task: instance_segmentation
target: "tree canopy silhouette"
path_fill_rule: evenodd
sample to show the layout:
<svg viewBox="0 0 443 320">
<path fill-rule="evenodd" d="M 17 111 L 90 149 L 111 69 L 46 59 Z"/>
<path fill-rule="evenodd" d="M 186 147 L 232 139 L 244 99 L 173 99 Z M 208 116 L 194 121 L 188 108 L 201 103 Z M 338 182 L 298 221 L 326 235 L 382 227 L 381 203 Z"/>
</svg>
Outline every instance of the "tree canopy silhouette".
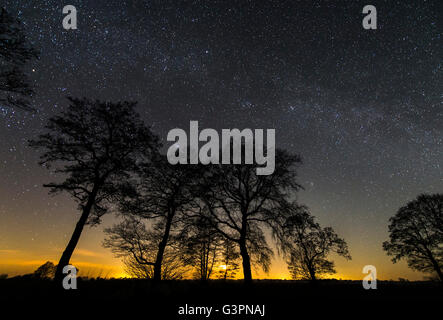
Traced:
<svg viewBox="0 0 443 320">
<path fill-rule="evenodd" d="M 125 266 L 125 271 L 131 276 L 137 278 L 154 279 L 155 272 L 157 272 L 156 276 L 164 280 L 181 279 L 186 272 L 184 267 L 179 258 L 179 251 L 173 245 L 175 239 L 168 239 L 168 244 L 162 252 L 160 269 L 155 268 L 157 258 L 159 250 L 159 244 L 162 240 L 164 235 L 164 228 L 153 228 L 149 230 L 144 222 L 139 218 L 131 216 L 127 216 L 123 221 L 109 228 L 105 229 L 106 237 L 103 243 L 105 248 L 110 248 L 116 257 L 122 258 Z"/>
<path fill-rule="evenodd" d="M 442 271 L 443 261 L 443 194 L 435 194 L 431 195 L 423 194 L 399 209 L 396 215 L 390 218 L 389 233 L 390 240 L 383 243 L 383 249 L 391 256 L 394 263 L 404 258 L 412 269 L 428 273 L 435 272 L 441 281 L 443 281 L 443 275 Z"/>
<path fill-rule="evenodd" d="M 224 239 L 222 246 L 220 250 L 220 262 L 224 269 L 218 270 L 216 276 L 220 279 L 226 280 L 227 279 L 233 279 L 236 277 L 237 273 L 240 268 L 239 262 L 240 256 L 237 246 L 231 241 Z"/>
<path fill-rule="evenodd" d="M 158 148 L 158 140 L 144 124 L 134 109 L 135 102 L 120 102 L 114 103 L 89 100 L 85 98 L 81 99 L 69 98 L 70 105 L 62 114 L 51 118 L 46 126 L 48 133 L 40 135 L 38 139 L 30 141 L 30 146 L 43 150 L 40 164 L 48 168 L 55 166 L 55 172 L 66 176 L 65 181 L 43 185 L 50 188 L 51 194 L 64 191 L 70 194 L 78 203 L 78 208 L 82 212 L 69 242 L 60 259 L 55 276 L 56 281 L 61 280 L 63 267 L 68 264 L 79 239 L 85 224 L 99 224 L 101 216 L 108 212 L 110 202 L 116 199 L 130 177 L 138 168 L 138 161 L 142 158 L 146 162 Z"/>
<path fill-rule="evenodd" d="M 51 279 L 53 278 L 55 273 L 56 267 L 52 262 L 48 261 L 47 262 L 43 264 L 36 269 L 33 274 L 33 276 L 39 279 Z"/>
<path fill-rule="evenodd" d="M 286 213 L 285 207 L 287 206 L 289 197 L 293 195 L 300 187 L 296 182 L 296 167 L 301 161 L 299 157 L 282 150 L 277 150 L 276 154 L 275 171 L 270 175 L 256 175 L 257 164 L 227 164 L 210 166 L 210 171 L 205 175 L 197 194 L 205 207 L 201 212 L 212 225 L 213 229 L 227 239 L 235 243 L 238 247 L 242 260 L 244 279 L 247 283 L 252 280 L 251 259 L 266 272 L 268 270 L 273 252 L 267 244 L 264 232 L 265 227 L 271 230 L 274 236 L 281 235 L 282 218 Z"/>
<path fill-rule="evenodd" d="M 157 252 L 148 259 L 143 256 L 147 253 L 140 250 L 133 252 L 127 250 L 122 244 L 127 244 L 121 234 L 116 233 L 111 229 L 107 230 L 108 234 L 113 234 L 113 241 L 107 241 L 105 246 L 113 248 L 115 252 L 127 252 L 140 263 L 153 266 L 153 280 L 161 280 L 163 256 L 167 248 L 184 218 L 184 214 L 191 204 L 194 198 L 191 192 L 191 186 L 197 182 L 199 166 L 188 165 L 184 166 L 170 165 L 165 156 L 158 155 L 154 161 L 141 167 L 138 173 L 138 177 L 134 182 L 134 188 L 133 192 L 126 193 L 120 202 L 120 210 L 123 215 L 129 216 L 150 221 L 152 230 L 146 231 L 144 241 L 151 241 L 152 247 L 147 250 L 152 253 L 152 248 L 156 248 Z M 131 232 L 127 230 L 126 235 Z"/>
<path fill-rule="evenodd" d="M 38 52 L 29 43 L 26 39 L 21 27 L 20 21 L 12 17 L 4 8 L 0 8 L 0 103 L 7 106 L 20 108 L 26 110 L 33 110 L 26 98 L 30 96 L 33 92 L 26 75 L 23 71 L 24 65 L 30 60 L 38 58 Z"/>
<path fill-rule="evenodd" d="M 348 259 L 351 259 L 346 242 L 337 235 L 331 227 L 322 228 L 304 208 L 294 206 L 293 213 L 289 218 L 285 227 L 287 239 L 283 250 L 288 256 L 288 268 L 293 279 L 310 279 L 314 281 L 321 275 L 336 273 L 333 261 L 327 259 L 328 254 L 333 252 Z"/>
<path fill-rule="evenodd" d="M 185 265 L 192 266 L 195 270 L 195 277 L 201 280 L 208 280 L 215 272 L 219 257 L 220 250 L 223 245 L 223 240 L 219 234 L 213 230 L 212 225 L 207 220 L 200 217 L 195 218 L 190 221 L 181 232 L 179 237 L 181 241 L 181 258 Z"/>
</svg>

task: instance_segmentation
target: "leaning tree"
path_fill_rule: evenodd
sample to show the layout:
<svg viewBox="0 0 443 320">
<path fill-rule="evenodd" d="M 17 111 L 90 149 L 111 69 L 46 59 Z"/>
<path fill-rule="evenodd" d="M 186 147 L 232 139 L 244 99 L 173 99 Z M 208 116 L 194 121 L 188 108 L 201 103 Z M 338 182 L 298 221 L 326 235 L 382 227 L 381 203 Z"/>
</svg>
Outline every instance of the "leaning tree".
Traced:
<svg viewBox="0 0 443 320">
<path fill-rule="evenodd" d="M 252 279 L 251 265 L 253 261 L 267 273 L 273 252 L 267 243 L 265 229 L 269 230 L 273 236 L 282 236 L 281 230 L 288 201 L 300 187 L 296 180 L 296 167 L 301 161 L 299 156 L 291 154 L 283 150 L 277 150 L 275 161 L 275 172 L 270 175 L 257 175 L 256 170 L 259 164 L 230 164 L 210 165 L 200 182 L 200 187 L 197 193 L 203 207 L 199 212 L 212 224 L 212 228 L 230 242 L 235 243 L 242 259 L 244 280 L 249 283 Z"/>
<path fill-rule="evenodd" d="M 30 140 L 30 146 L 44 151 L 41 157 L 40 164 L 48 168 L 55 167 L 55 172 L 65 177 L 64 181 L 51 183 L 43 186 L 50 188 L 51 194 L 64 191 L 70 194 L 77 202 L 81 214 L 70 240 L 59 261 L 55 275 L 55 281 L 60 281 L 63 276 L 62 271 L 64 266 L 69 264 L 70 259 L 78 242 L 83 229 L 86 224 L 94 225 L 100 223 L 100 218 L 109 211 L 109 204 L 118 198 L 121 190 L 125 190 L 126 181 L 131 177 L 131 173 L 138 170 L 138 160 L 148 161 L 158 148 L 158 140 L 145 125 L 134 109 L 135 102 L 119 102 L 115 103 L 89 100 L 85 98 L 81 99 L 69 98 L 70 105 L 62 114 L 51 118 L 46 127 L 48 132 L 39 136 L 37 140 Z"/>
<path fill-rule="evenodd" d="M 319 276 L 336 273 L 333 261 L 328 259 L 329 253 L 335 253 L 347 259 L 351 259 L 346 242 L 338 236 L 331 227 L 322 228 L 306 210 L 306 208 L 295 205 L 290 209 L 291 215 L 287 220 L 285 226 L 285 240 L 282 247 L 283 251 L 288 258 L 287 263 L 292 278 L 297 279 L 308 279 L 315 281 Z"/>
<path fill-rule="evenodd" d="M 443 194 L 423 194 L 399 209 L 396 215 L 390 218 L 389 233 L 390 240 L 383 243 L 383 249 L 391 256 L 394 263 L 404 258 L 412 269 L 428 273 L 435 272 L 442 282 L 443 278 L 442 268 L 443 266 Z"/>
<path fill-rule="evenodd" d="M 27 40 L 23 32 L 20 21 L 10 15 L 4 8 L 0 8 L 0 103 L 6 106 L 15 107 L 27 110 L 32 110 L 27 99 L 33 92 L 33 90 L 26 75 L 22 70 L 26 63 L 34 59 L 38 58 L 38 54 L 37 50 L 33 48 Z"/>
</svg>

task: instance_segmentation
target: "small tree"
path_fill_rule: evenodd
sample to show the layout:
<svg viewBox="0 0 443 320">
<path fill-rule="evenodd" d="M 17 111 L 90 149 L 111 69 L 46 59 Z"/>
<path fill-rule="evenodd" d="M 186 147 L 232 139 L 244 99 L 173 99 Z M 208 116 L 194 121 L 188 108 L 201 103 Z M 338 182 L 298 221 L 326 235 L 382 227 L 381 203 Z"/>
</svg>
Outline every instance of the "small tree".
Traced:
<svg viewBox="0 0 443 320">
<path fill-rule="evenodd" d="M 123 257 L 124 270 L 127 275 L 132 278 L 141 279 L 152 279 L 153 275 L 153 271 L 152 266 L 144 264 L 139 263 L 137 260 L 130 256 Z"/>
<path fill-rule="evenodd" d="M 214 269 L 219 261 L 219 256 L 222 240 L 220 236 L 205 219 L 199 217 L 190 222 L 181 232 L 179 237 L 181 240 L 181 259 L 185 265 L 193 267 L 194 271 L 195 277 L 201 280 L 209 280 L 213 274 Z"/>
<path fill-rule="evenodd" d="M 299 207 L 294 207 L 292 216 L 288 219 L 286 227 L 286 235 L 287 239 L 283 250 L 288 256 L 288 268 L 291 274 L 294 279 L 310 279 L 314 281 L 320 276 L 327 274 L 335 274 L 334 262 L 327 259 L 328 255 L 333 252 L 347 259 L 351 259 L 346 242 L 338 236 L 331 227 L 322 228 L 314 219 L 311 215 Z"/>
<path fill-rule="evenodd" d="M 38 57 L 38 53 L 27 41 L 21 27 L 20 21 L 12 17 L 4 8 L 0 8 L 0 103 L 8 106 L 21 108 L 27 110 L 32 110 L 28 102 L 25 98 L 30 96 L 33 92 L 28 82 L 27 76 L 23 73 L 22 69 L 27 62 Z"/>
<path fill-rule="evenodd" d="M 33 274 L 34 277 L 41 279 L 51 279 L 54 277 L 56 269 L 56 267 L 52 262 L 48 261 L 42 265 L 35 270 Z"/>
<path fill-rule="evenodd" d="M 161 280 L 179 280 L 184 278 L 187 273 L 187 269 L 180 263 L 179 259 L 166 253 L 163 258 Z M 140 263 L 131 256 L 128 256 L 123 258 L 124 268 L 125 272 L 132 278 L 145 279 L 153 279 L 154 274 L 154 270 L 152 266 Z"/>
<path fill-rule="evenodd" d="M 84 227 L 88 223 L 93 225 L 99 223 L 102 216 L 108 212 L 109 203 L 116 199 L 120 193 L 125 182 L 138 167 L 138 161 L 142 156 L 146 162 L 156 151 L 158 146 L 157 139 L 144 124 L 134 109 L 135 103 L 129 102 L 112 103 L 82 99 L 69 98 L 70 106 L 60 116 L 56 116 L 50 119 L 46 127 L 49 132 L 40 136 L 37 140 L 29 142 L 32 147 L 44 150 L 40 164 L 49 168 L 53 165 L 57 166 L 55 172 L 67 176 L 63 182 L 46 184 L 45 187 L 49 187 L 51 194 L 64 191 L 70 194 L 78 203 L 81 214 L 70 240 L 60 259 L 55 275 L 55 279 L 58 283 L 63 277 L 62 270 L 69 262 Z"/>
<path fill-rule="evenodd" d="M 223 268 L 217 272 L 217 277 L 220 279 L 234 279 L 236 276 L 240 268 L 239 259 L 240 261 L 240 255 L 235 244 L 227 239 L 224 239 L 221 245 L 220 254 L 220 263 Z"/>
<path fill-rule="evenodd" d="M 408 264 L 412 269 L 427 273 L 436 273 L 441 281 L 443 281 L 443 275 L 442 271 L 443 263 L 443 194 L 439 194 L 429 195 L 423 194 L 399 209 L 396 215 L 390 218 L 389 233 L 390 240 L 383 243 L 383 248 L 389 256 L 393 256 L 392 261 L 395 263 L 401 259 L 406 259 Z"/>
</svg>

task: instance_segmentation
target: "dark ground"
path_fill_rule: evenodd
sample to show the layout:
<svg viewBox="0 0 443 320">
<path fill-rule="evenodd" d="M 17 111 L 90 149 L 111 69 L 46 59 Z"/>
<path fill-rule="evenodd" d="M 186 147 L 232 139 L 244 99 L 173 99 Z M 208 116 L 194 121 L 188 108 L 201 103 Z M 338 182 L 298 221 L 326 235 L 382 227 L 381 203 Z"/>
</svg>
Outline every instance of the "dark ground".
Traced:
<svg viewBox="0 0 443 320">
<path fill-rule="evenodd" d="M 351 316 L 356 319 L 366 315 L 377 319 L 388 315 L 394 318 L 413 311 L 429 311 L 433 309 L 441 310 L 433 318 L 440 318 L 443 308 L 443 286 L 436 282 L 402 282 L 378 281 L 376 290 L 364 290 L 361 281 L 347 281 L 323 280 L 314 285 L 304 281 L 257 280 L 247 287 L 240 281 L 211 281 L 207 283 L 196 281 L 166 281 L 156 285 L 147 280 L 105 279 L 88 280 L 78 279 L 78 290 L 56 290 L 52 281 L 24 278 L 0 279 L 0 310 L 11 309 L 15 315 L 31 315 L 44 314 L 45 318 L 60 317 L 64 318 L 72 314 L 80 314 L 84 317 L 114 318 L 164 319 L 296 319 L 307 313 L 314 319 L 338 313 L 342 316 Z M 258 315 L 224 315 L 221 311 L 223 306 L 229 304 L 265 304 L 265 318 Z M 212 306 L 214 310 L 219 309 L 219 313 L 213 312 L 210 317 L 192 315 L 184 316 L 178 314 L 179 307 L 186 304 L 196 306 Z M 423 313 L 421 319 L 428 318 Z"/>
</svg>

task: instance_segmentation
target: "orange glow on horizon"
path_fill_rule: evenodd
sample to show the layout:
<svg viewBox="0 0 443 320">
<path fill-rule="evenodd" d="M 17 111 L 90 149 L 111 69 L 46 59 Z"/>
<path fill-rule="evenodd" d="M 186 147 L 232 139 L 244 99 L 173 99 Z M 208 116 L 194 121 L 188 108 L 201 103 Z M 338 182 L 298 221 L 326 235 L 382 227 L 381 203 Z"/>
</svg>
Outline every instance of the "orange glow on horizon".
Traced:
<svg viewBox="0 0 443 320">
<path fill-rule="evenodd" d="M 123 264 L 120 259 L 115 258 L 110 251 L 101 247 L 99 239 L 87 239 L 88 235 L 87 233 L 83 243 L 75 251 L 71 263 L 79 269 L 79 276 L 88 277 L 117 278 L 129 278 L 130 276 L 125 272 Z M 372 264 L 377 266 L 377 271 L 378 279 L 383 280 L 396 280 L 400 277 L 410 280 L 422 280 L 426 275 L 418 272 L 414 272 L 408 268 L 406 263 L 402 262 L 394 265 L 390 262 L 389 258 L 381 257 L 368 259 L 365 255 L 357 256 L 358 251 L 356 250 L 355 258 L 351 261 L 347 261 L 339 258 L 331 257 L 336 263 L 337 274 L 324 276 L 325 279 L 362 280 L 365 275 L 362 272 L 362 267 L 367 264 Z M 48 260 L 56 264 L 62 251 L 61 245 L 50 248 L 46 246 L 42 246 L 33 250 L 18 247 L 12 248 L 0 248 L 0 274 L 7 274 L 11 277 L 31 273 Z M 285 262 L 282 258 L 276 257 L 273 262 L 269 273 L 265 273 L 258 268 L 253 268 L 253 279 L 275 279 L 290 280 L 291 276 L 288 270 Z M 243 279 L 243 274 L 241 266 L 236 275 L 235 279 Z M 226 265 L 218 265 L 216 270 L 226 270 Z"/>
</svg>

